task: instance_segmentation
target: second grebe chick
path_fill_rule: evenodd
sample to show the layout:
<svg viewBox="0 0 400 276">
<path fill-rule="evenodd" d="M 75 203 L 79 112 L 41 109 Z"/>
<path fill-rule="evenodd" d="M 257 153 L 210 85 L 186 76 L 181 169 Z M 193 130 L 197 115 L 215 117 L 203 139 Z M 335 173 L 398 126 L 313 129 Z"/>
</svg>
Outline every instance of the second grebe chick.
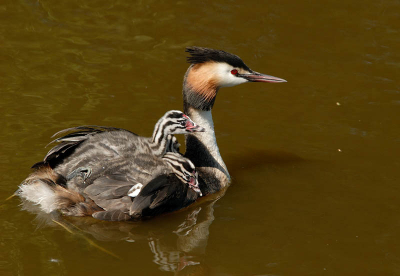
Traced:
<svg viewBox="0 0 400 276">
<path fill-rule="evenodd" d="M 164 154 L 163 158 L 169 165 L 172 168 L 173 174 L 167 175 L 161 175 L 150 182 L 142 188 L 138 196 L 134 199 L 129 211 L 129 213 L 133 218 L 150 217 L 155 216 L 159 214 L 171 212 L 178 210 L 189 205 L 195 201 L 198 197 L 202 195 L 198 183 L 198 175 L 192 162 L 186 158 L 177 153 L 169 153 Z"/>
<path fill-rule="evenodd" d="M 97 219 L 111 221 L 120 221 L 155 216 L 159 214 L 171 212 L 184 208 L 194 202 L 198 197 L 202 195 L 198 185 L 198 175 L 192 162 L 188 159 L 177 153 L 168 152 L 163 156 L 163 160 L 171 167 L 173 173 L 166 175 L 160 175 L 146 184 L 138 183 L 132 186 L 120 187 L 114 190 L 109 190 L 103 195 L 94 200 L 98 202 L 101 200 L 113 201 L 118 200 L 117 206 L 114 205 L 107 208 L 103 211 L 96 212 L 92 216 Z M 91 189 L 90 185 L 87 190 Z"/>
</svg>

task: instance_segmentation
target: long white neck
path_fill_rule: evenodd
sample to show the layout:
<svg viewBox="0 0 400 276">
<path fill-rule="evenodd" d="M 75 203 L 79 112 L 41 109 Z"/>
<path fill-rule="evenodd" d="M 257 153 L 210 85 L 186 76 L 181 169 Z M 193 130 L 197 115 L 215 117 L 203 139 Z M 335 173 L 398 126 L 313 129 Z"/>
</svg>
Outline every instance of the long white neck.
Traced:
<svg viewBox="0 0 400 276">
<path fill-rule="evenodd" d="M 200 175 L 206 183 L 208 185 L 220 185 L 220 189 L 224 187 L 230 182 L 230 176 L 226 166 L 220 154 L 215 135 L 213 119 L 212 118 L 211 110 L 203 111 L 189 106 L 185 109 L 185 113 L 195 122 L 205 128 L 205 132 L 199 132 L 187 135 L 186 136 L 186 151 L 185 156 L 191 160 L 195 165 Z"/>
</svg>

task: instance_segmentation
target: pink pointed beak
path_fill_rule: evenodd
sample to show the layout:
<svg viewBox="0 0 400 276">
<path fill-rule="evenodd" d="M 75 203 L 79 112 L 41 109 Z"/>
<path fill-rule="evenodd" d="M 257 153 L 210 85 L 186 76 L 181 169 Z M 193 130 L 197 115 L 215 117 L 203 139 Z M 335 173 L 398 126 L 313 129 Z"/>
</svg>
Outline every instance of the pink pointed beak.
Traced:
<svg viewBox="0 0 400 276">
<path fill-rule="evenodd" d="M 287 82 L 286 80 L 276 77 L 259 73 L 254 71 L 251 72 L 253 73 L 247 74 L 241 74 L 240 76 L 246 79 L 251 82 L 261 82 L 278 83 Z"/>
</svg>

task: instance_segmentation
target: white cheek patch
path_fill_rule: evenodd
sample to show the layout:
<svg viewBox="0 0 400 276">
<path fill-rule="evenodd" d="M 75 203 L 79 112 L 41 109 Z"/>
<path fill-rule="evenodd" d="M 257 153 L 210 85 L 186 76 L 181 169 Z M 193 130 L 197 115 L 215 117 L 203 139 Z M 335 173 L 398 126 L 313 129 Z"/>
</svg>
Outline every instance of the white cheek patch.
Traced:
<svg viewBox="0 0 400 276">
<path fill-rule="evenodd" d="M 234 68 L 230 65 L 226 63 L 216 63 L 214 70 L 218 80 L 219 87 L 230 87 L 238 85 L 249 81 L 241 77 L 238 77 L 232 74 L 231 72 Z"/>
<path fill-rule="evenodd" d="M 131 197 L 136 197 L 140 192 L 143 186 L 141 183 L 139 183 L 135 185 L 129 190 L 127 195 Z"/>
<path fill-rule="evenodd" d="M 241 77 L 237 77 L 231 74 L 230 76 L 231 77 L 227 79 L 225 83 L 222 83 L 221 87 L 230 87 L 238 85 L 244 83 L 248 82 L 249 81 Z"/>
</svg>

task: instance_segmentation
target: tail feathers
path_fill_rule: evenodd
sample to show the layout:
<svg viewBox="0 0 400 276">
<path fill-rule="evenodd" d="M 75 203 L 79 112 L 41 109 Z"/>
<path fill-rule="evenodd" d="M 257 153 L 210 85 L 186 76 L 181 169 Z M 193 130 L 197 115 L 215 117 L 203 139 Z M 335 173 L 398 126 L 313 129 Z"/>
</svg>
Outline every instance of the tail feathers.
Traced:
<svg viewBox="0 0 400 276">
<path fill-rule="evenodd" d="M 57 195 L 55 192 L 55 187 L 59 186 L 55 183 L 59 183 L 61 185 L 65 185 L 65 178 L 57 173 L 48 166 L 42 165 L 37 168 L 36 171 L 29 175 L 22 183 L 19 187 L 19 189 L 17 192 L 19 196 L 39 206 L 44 212 L 49 213 L 57 209 Z"/>
<path fill-rule="evenodd" d="M 47 164 L 43 162 L 39 162 L 34 165 L 35 167 L 34 166 L 35 171 L 26 178 L 23 182 L 23 184 L 29 184 L 34 182 L 37 180 L 41 180 L 49 184 L 49 185 L 53 184 L 57 184 L 63 186 L 65 186 L 67 181 L 65 177 L 57 173 Z"/>
<path fill-rule="evenodd" d="M 47 213 L 50 213 L 57 210 L 64 214 L 72 216 L 90 216 L 95 212 L 104 210 L 95 205 L 93 201 L 85 199 L 81 194 L 75 191 L 69 190 L 66 187 L 66 179 L 52 170 L 49 166 L 42 166 L 28 177 L 20 186 L 17 192 L 20 197 L 39 206 L 41 210 Z"/>
<path fill-rule="evenodd" d="M 57 197 L 53 189 L 45 182 L 38 178 L 34 183 L 25 184 L 21 184 L 19 188 L 19 196 L 35 204 L 40 206 L 40 207 L 44 212 L 49 213 L 57 209 Z"/>
<path fill-rule="evenodd" d="M 19 196 L 39 206 L 41 210 L 47 213 L 50 213 L 58 209 L 62 214 L 70 216 L 91 216 L 94 212 L 103 211 L 103 209 L 97 206 L 93 201 L 85 199 L 82 195 L 77 192 L 69 190 L 61 186 L 55 184 L 49 185 L 49 179 L 37 179 L 32 183 L 19 185 Z"/>
</svg>

